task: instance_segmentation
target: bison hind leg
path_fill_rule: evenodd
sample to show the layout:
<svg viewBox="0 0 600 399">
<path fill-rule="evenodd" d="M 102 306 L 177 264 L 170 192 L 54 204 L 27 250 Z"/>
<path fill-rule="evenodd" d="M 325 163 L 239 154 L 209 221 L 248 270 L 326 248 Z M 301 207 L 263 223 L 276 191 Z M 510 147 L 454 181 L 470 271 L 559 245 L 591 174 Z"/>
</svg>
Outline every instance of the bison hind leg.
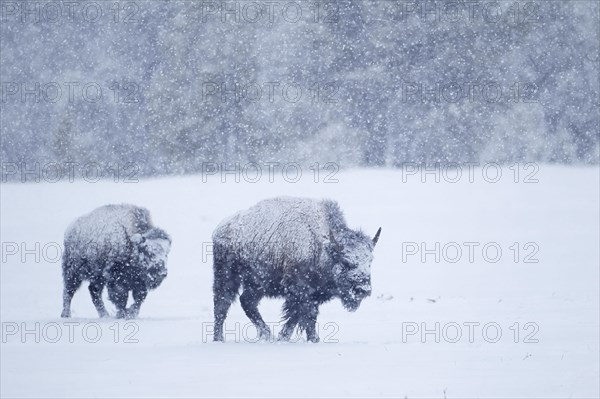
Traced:
<svg viewBox="0 0 600 399">
<path fill-rule="evenodd" d="M 67 318 L 71 317 L 71 302 L 74 295 L 81 285 L 83 278 L 77 273 L 70 273 L 67 271 L 64 276 L 63 302 L 63 309 L 60 317 Z"/>
<path fill-rule="evenodd" d="M 241 284 L 241 277 L 234 266 L 232 261 L 228 259 L 217 246 L 215 246 L 214 259 L 214 276 L 213 291 L 214 313 L 214 328 L 213 341 L 223 341 L 223 327 L 228 311 L 238 294 Z"/>
</svg>

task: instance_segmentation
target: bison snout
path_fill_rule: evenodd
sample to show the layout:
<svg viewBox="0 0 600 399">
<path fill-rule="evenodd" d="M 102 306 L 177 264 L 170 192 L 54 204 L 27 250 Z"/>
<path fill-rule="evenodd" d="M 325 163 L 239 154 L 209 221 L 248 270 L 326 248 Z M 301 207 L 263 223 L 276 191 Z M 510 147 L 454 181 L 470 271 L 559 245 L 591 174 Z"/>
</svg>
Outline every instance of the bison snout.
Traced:
<svg viewBox="0 0 600 399">
<path fill-rule="evenodd" d="M 371 288 L 360 287 L 356 287 L 355 289 L 354 287 L 354 292 L 355 296 L 360 297 L 366 297 L 371 295 Z"/>
<path fill-rule="evenodd" d="M 349 311 L 350 312 L 355 312 L 359 307 L 361 303 L 361 299 L 351 298 L 353 299 L 342 299 L 342 303 L 345 309 Z"/>
<path fill-rule="evenodd" d="M 168 272 L 166 268 L 152 268 L 148 270 L 147 281 L 148 288 L 153 289 L 157 288 L 167 276 Z"/>
</svg>

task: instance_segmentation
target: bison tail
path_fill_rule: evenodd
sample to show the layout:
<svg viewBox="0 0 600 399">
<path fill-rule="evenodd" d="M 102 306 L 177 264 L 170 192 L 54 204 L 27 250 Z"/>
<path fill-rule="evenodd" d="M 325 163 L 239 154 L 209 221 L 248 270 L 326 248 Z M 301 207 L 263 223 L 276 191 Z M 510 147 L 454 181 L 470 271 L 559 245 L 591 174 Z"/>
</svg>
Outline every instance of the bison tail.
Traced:
<svg viewBox="0 0 600 399">
<path fill-rule="evenodd" d="M 61 260 L 62 264 L 62 272 L 64 281 L 70 281 L 78 272 L 79 268 L 74 255 L 68 245 L 65 242 L 65 245 Z"/>
<path fill-rule="evenodd" d="M 63 274 L 69 269 L 70 261 L 70 250 L 68 245 L 65 245 L 64 248 L 61 261 L 62 263 Z"/>
</svg>

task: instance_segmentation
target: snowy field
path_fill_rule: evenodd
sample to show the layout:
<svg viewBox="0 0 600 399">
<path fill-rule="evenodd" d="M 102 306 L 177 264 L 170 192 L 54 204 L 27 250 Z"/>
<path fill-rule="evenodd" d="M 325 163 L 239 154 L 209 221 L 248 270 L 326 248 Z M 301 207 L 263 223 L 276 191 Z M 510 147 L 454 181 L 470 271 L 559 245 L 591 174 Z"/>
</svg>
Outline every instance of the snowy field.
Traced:
<svg viewBox="0 0 600 399">
<path fill-rule="evenodd" d="M 272 184 L 265 175 L 258 183 L 221 182 L 218 176 L 164 177 L 127 184 L 105 181 L 91 184 L 84 181 L 31 184 L 5 184 L 1 185 L 2 246 L 1 287 L 1 397 L 304 397 L 534 397 L 599 397 L 599 168 L 540 165 L 536 183 L 524 183 L 527 173 L 521 167 L 519 178 L 506 166 L 498 183 L 487 183 L 477 168 L 471 183 L 465 171 L 457 183 L 435 182 L 433 176 L 403 175 L 402 170 L 347 170 L 336 175 L 339 183 L 315 183 L 309 170 L 298 183 L 288 183 L 277 174 Z M 321 343 L 254 343 L 255 333 L 238 302 L 233 305 L 226 323 L 228 343 L 211 343 L 212 303 L 212 274 L 209 242 L 213 228 L 225 217 L 260 200 L 279 195 L 326 197 L 338 200 L 351 227 L 361 228 L 370 235 L 383 226 L 372 267 L 373 293 L 354 314 L 346 312 L 338 299 L 323 306 L 318 320 Z M 73 219 L 103 204 L 129 202 L 149 208 L 156 224 L 170 233 L 173 239 L 168 278 L 158 290 L 150 292 L 137 320 L 98 319 L 85 284 L 73 298 L 73 319 L 60 319 L 62 290 L 61 271 L 55 252 L 66 227 Z M 267 323 L 279 321 L 282 300 L 264 300 L 259 307 Z"/>
</svg>

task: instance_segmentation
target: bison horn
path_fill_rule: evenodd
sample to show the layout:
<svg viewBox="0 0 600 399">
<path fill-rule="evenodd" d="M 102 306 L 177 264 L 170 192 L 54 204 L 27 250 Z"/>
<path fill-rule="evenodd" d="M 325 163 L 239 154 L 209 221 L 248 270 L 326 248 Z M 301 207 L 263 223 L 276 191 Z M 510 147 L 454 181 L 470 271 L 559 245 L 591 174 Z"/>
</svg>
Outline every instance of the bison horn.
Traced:
<svg viewBox="0 0 600 399">
<path fill-rule="evenodd" d="M 373 239 L 372 242 L 374 247 L 377 243 L 381 232 L 381 226 L 376 233 L 376 234 Z"/>
</svg>

